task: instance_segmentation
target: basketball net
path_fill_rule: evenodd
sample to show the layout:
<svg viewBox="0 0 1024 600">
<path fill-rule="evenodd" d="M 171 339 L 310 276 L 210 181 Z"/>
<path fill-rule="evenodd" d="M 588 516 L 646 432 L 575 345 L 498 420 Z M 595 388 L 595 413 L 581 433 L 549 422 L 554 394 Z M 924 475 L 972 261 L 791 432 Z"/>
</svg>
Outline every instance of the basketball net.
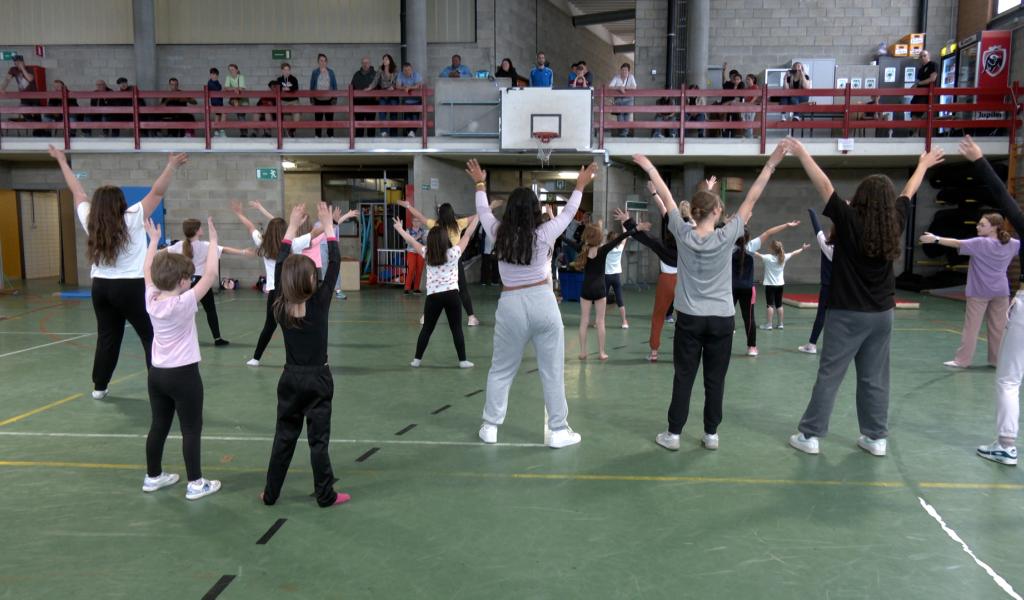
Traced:
<svg viewBox="0 0 1024 600">
<path fill-rule="evenodd" d="M 546 166 L 550 161 L 550 157 L 553 151 L 553 148 L 545 148 L 545 143 L 538 139 L 537 143 L 538 145 L 537 158 L 540 162 L 542 168 Z"/>
</svg>

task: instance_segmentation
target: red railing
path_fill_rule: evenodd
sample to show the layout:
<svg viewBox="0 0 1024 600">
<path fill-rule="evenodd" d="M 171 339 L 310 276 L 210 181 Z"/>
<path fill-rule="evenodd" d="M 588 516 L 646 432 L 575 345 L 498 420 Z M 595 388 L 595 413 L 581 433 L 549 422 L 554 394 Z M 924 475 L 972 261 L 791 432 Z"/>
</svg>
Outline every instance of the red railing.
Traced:
<svg viewBox="0 0 1024 600">
<path fill-rule="evenodd" d="M 1024 90 L 1015 82 L 1012 88 L 1000 92 L 979 88 L 939 88 L 823 89 L 789 90 L 761 88 L 754 90 L 688 90 L 684 88 L 668 90 L 628 90 L 621 92 L 614 88 L 598 88 L 596 96 L 596 114 L 599 148 L 605 148 L 605 138 L 611 131 L 664 130 L 678 134 L 679 154 L 685 153 L 686 132 L 756 131 L 760 141 L 760 152 L 765 154 L 768 129 L 792 130 L 794 134 L 821 129 L 836 130 L 842 138 L 849 138 L 854 130 L 871 129 L 902 130 L 921 133 L 926 151 L 930 149 L 937 129 L 1006 129 L 1012 144 L 1019 124 L 1017 100 Z M 963 118 L 979 111 L 1002 113 L 1002 119 Z M 654 120 L 617 121 L 612 113 L 629 114 L 635 118 L 656 115 Z M 886 120 L 881 113 L 912 113 L 911 120 Z M 667 104 L 637 105 L 638 99 L 664 98 Z M 904 96 L 925 97 L 927 103 L 903 104 Z M 797 104 L 782 104 L 779 99 L 787 97 L 806 98 L 805 102 Z M 790 113 L 799 119 L 771 118 L 772 113 Z M 824 97 L 833 97 L 833 104 L 819 104 L 813 100 Z M 632 98 L 633 104 L 613 104 L 615 98 Z M 954 98 L 952 103 L 942 104 L 938 101 L 942 96 Z M 707 104 L 689 104 L 702 97 Z M 752 114 L 752 120 L 743 121 L 743 114 Z"/>
<path fill-rule="evenodd" d="M 404 91 L 363 90 L 303 91 L 283 95 L 279 90 L 261 92 L 209 91 L 206 87 L 197 91 L 111 91 L 69 92 L 65 89 L 60 91 L 0 93 L 0 100 L 19 100 L 19 105 L 0 105 L 0 137 L 6 132 L 19 131 L 47 134 L 59 131 L 63 138 L 65 149 L 69 149 L 73 133 L 99 131 L 117 135 L 126 130 L 131 131 L 136 151 L 141 148 L 141 138 L 157 131 L 204 137 L 206 150 L 211 148 L 215 131 L 240 130 L 255 137 L 268 130 L 275 132 L 278 149 L 282 149 L 285 133 L 305 129 L 338 130 L 343 133 L 338 139 L 347 138 L 349 150 L 356 148 L 356 130 L 369 130 L 379 135 L 389 130 L 419 130 L 419 142 L 426 149 L 430 130 L 433 126 L 432 88 Z M 332 119 L 319 121 L 303 119 L 302 114 L 330 113 Z M 323 105 L 311 104 L 313 99 L 335 100 L 335 104 Z M 186 104 L 182 106 L 167 106 L 160 103 L 165 99 Z M 230 105 L 232 99 L 246 99 L 250 104 Z M 211 105 L 212 99 L 223 99 L 223 106 Z M 230 116 L 244 115 L 243 119 L 229 120 Z M 257 105 L 262 98 L 270 104 Z M 361 120 L 356 115 L 371 115 Z M 400 115 L 392 120 L 388 115 Z"/>
</svg>

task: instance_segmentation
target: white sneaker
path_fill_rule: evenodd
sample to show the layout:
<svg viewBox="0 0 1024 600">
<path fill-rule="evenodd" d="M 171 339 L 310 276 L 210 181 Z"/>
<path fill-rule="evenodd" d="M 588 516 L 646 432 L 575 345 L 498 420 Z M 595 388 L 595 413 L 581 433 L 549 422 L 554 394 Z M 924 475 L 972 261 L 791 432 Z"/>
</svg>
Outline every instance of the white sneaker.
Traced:
<svg viewBox="0 0 1024 600">
<path fill-rule="evenodd" d="M 943 363 L 944 366 L 952 368 L 963 369 L 968 368 L 964 365 L 962 365 L 958 363 L 954 360 L 950 360 Z"/>
<path fill-rule="evenodd" d="M 415 359 L 415 358 L 410 362 L 410 366 L 414 368 L 417 368 L 421 366 L 421 359 Z"/>
<path fill-rule="evenodd" d="M 628 322 L 624 322 L 621 326 L 622 329 L 629 329 L 629 325 Z"/>
<path fill-rule="evenodd" d="M 805 453 L 813 455 L 818 455 L 820 451 L 818 438 L 814 436 L 806 437 L 801 433 L 790 436 L 789 441 L 790 446 Z"/>
<path fill-rule="evenodd" d="M 460 361 L 458 365 L 460 369 L 466 369 L 475 367 L 474 363 L 471 362 L 467 360 L 465 361 Z"/>
<path fill-rule="evenodd" d="M 258 359 L 252 358 L 253 359 L 249 359 L 246 363 L 247 366 L 256 367 L 260 366 L 260 362 Z"/>
<path fill-rule="evenodd" d="M 103 390 L 93 390 L 91 394 L 93 398 L 99 400 L 105 398 L 109 392 L 108 388 Z"/>
<path fill-rule="evenodd" d="M 763 325 L 759 326 L 759 329 L 764 330 L 772 330 L 773 328 L 771 324 L 761 324 Z"/>
<path fill-rule="evenodd" d="M 480 325 L 480 321 L 477 317 L 473 316 L 469 316 L 467 323 L 468 327 L 475 327 Z"/>
<path fill-rule="evenodd" d="M 887 440 L 883 438 L 881 439 L 872 439 L 862 434 L 858 439 L 857 444 L 860 448 L 868 452 L 874 456 L 882 457 L 886 455 L 887 449 Z"/>
<path fill-rule="evenodd" d="M 577 444 L 581 442 L 581 435 L 575 432 L 571 428 L 567 427 L 564 429 L 551 432 L 547 445 L 551 448 L 557 449 L 566 447 Z"/>
<path fill-rule="evenodd" d="M 977 454 L 983 458 L 1005 465 L 1014 466 L 1018 465 L 1017 450 L 1015 446 L 1004 447 L 997 440 L 991 444 L 977 447 Z"/>
<path fill-rule="evenodd" d="M 751 357 L 755 357 L 759 356 L 759 351 L 757 347 L 749 347 L 746 353 L 747 356 Z"/>
<path fill-rule="evenodd" d="M 798 351 L 809 354 L 817 354 L 816 344 L 807 343 L 798 347 Z"/>
<path fill-rule="evenodd" d="M 675 451 L 679 450 L 680 444 L 680 435 L 671 433 L 667 431 L 659 433 L 656 437 L 656 443 L 666 449 Z"/>
<path fill-rule="evenodd" d="M 708 450 L 718 450 L 719 446 L 719 438 L 718 434 L 709 434 L 705 433 L 702 438 L 701 442 L 703 447 Z"/>
<path fill-rule="evenodd" d="M 782 331 L 784 329 L 784 325 L 785 324 L 781 323 L 775 328 Z"/>
<path fill-rule="evenodd" d="M 675 319 L 674 316 L 668 316 L 665 321 L 665 323 L 669 324 L 673 324 L 675 323 Z"/>
<path fill-rule="evenodd" d="M 147 493 L 156 491 L 162 488 L 167 487 L 176 483 L 180 480 L 178 475 L 165 472 L 156 477 L 145 476 L 142 488 L 142 491 Z"/>
<path fill-rule="evenodd" d="M 407 137 L 416 137 L 415 133 L 411 131 L 409 133 L 408 131 Z"/>
<path fill-rule="evenodd" d="M 423 315 L 422 314 L 419 320 L 419 324 L 422 325 L 423 325 L 425 320 Z"/>
<path fill-rule="evenodd" d="M 484 443 L 491 444 L 497 443 L 497 436 L 498 426 L 487 423 L 483 423 L 479 430 L 479 437 Z"/>
<path fill-rule="evenodd" d="M 186 500 L 196 500 L 217 492 L 221 487 L 221 482 L 217 480 L 210 480 L 202 478 L 188 483 L 186 491 Z"/>
</svg>

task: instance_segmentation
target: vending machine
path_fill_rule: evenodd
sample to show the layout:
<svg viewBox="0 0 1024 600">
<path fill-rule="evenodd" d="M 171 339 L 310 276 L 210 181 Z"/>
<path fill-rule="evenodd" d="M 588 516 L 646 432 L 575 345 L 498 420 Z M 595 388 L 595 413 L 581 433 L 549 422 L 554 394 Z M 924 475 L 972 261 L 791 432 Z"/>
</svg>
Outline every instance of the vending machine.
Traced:
<svg viewBox="0 0 1024 600">
<path fill-rule="evenodd" d="M 1009 78 L 1012 32 L 1008 30 L 990 30 L 980 32 L 960 41 L 956 50 L 957 88 L 970 88 L 974 87 L 989 89 L 999 93 L 991 96 L 985 95 L 986 99 L 1000 98 L 1009 86 Z M 977 119 L 1003 119 L 1003 113 L 996 111 L 976 111 L 973 117 Z M 976 102 L 982 99 L 977 96 L 960 97 L 960 102 Z"/>
</svg>

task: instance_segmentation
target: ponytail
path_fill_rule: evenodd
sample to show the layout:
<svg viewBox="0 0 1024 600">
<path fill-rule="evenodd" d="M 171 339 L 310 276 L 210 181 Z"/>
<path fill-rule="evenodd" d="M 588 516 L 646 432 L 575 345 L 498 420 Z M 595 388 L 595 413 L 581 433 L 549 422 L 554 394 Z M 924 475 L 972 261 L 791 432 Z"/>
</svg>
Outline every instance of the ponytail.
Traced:
<svg viewBox="0 0 1024 600">
<path fill-rule="evenodd" d="M 182 254 L 187 258 L 192 259 L 194 254 L 192 242 L 192 238 L 195 237 L 201 227 L 201 223 L 199 220 L 190 218 L 183 221 L 182 227 L 185 238 L 182 243 Z"/>
<path fill-rule="evenodd" d="M 997 238 L 1001 244 L 1007 244 L 1012 238 L 1009 231 L 1007 230 L 1004 218 L 999 213 L 988 213 L 981 217 L 988 221 L 992 227 L 996 229 Z"/>
<path fill-rule="evenodd" d="M 784 248 L 781 242 L 776 240 L 771 243 L 771 253 L 775 256 L 780 267 L 784 266 L 786 258 Z"/>
</svg>

